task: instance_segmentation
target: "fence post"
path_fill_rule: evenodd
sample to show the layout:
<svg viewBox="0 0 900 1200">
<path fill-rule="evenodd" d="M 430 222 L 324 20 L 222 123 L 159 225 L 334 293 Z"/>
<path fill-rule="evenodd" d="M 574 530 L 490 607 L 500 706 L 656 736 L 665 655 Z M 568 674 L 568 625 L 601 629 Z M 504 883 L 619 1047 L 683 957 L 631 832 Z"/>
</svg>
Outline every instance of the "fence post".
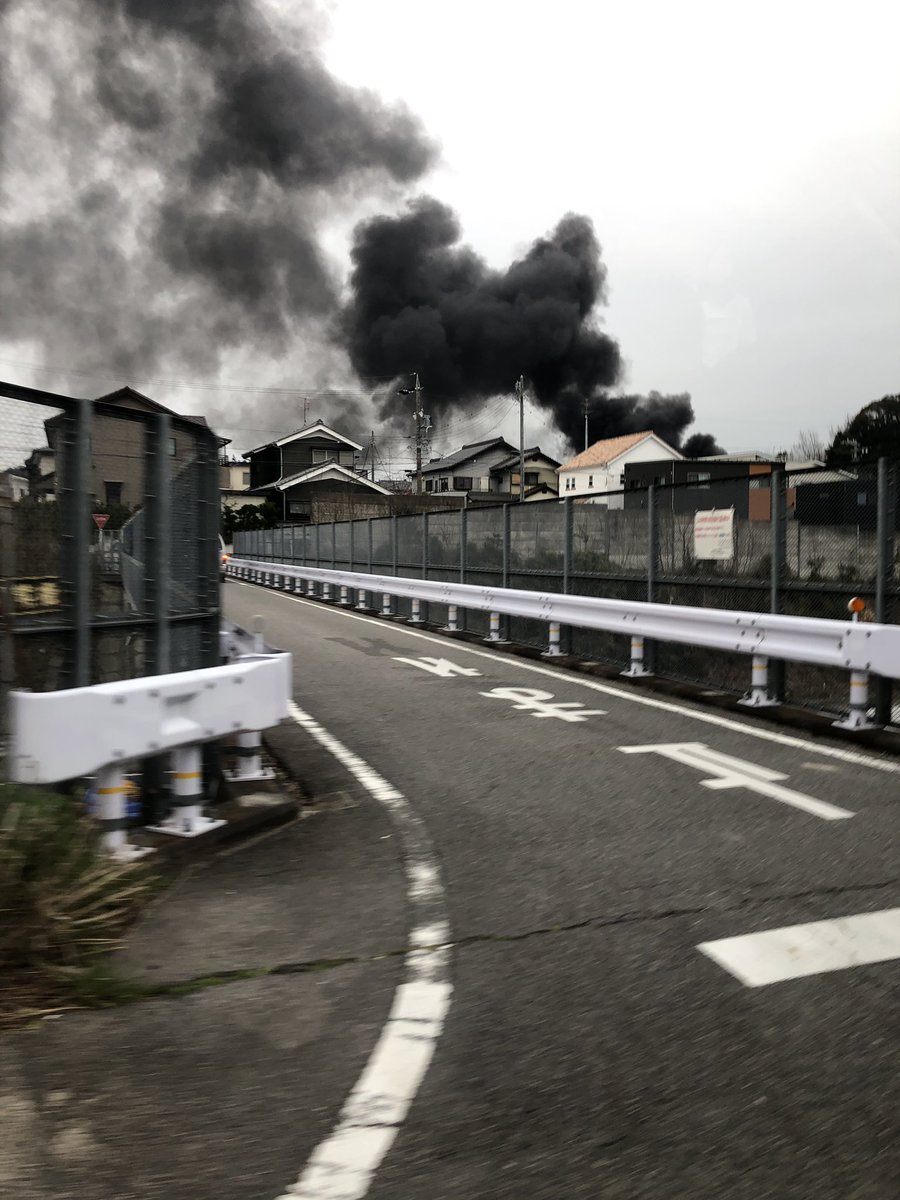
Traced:
<svg viewBox="0 0 900 1200">
<path fill-rule="evenodd" d="M 506 589 L 509 585 L 511 540 L 511 526 L 510 503 L 504 503 L 502 507 L 502 553 L 501 557 L 502 587 Z M 504 614 L 501 619 L 500 635 L 502 640 L 507 640 L 509 636 L 510 617 Z"/>
<path fill-rule="evenodd" d="M 331 522 L 331 568 L 333 571 L 336 567 L 336 541 L 335 537 L 336 529 L 336 523 L 333 519 Z"/>
<path fill-rule="evenodd" d="M 61 583 L 71 621 L 73 636 L 72 656 L 64 673 L 68 686 L 86 686 L 90 684 L 91 638 L 91 566 L 89 550 L 90 526 L 92 401 L 86 399 L 77 401 L 74 409 L 67 409 L 62 422 L 64 452 L 62 456 L 60 514 L 62 539 L 61 552 Z"/>
<path fill-rule="evenodd" d="M 659 518 L 657 498 L 657 485 L 649 484 L 647 491 L 647 588 L 646 599 L 648 603 L 656 603 L 659 569 Z M 641 640 L 641 648 L 632 646 L 630 672 L 637 675 L 652 675 L 656 669 L 656 647 L 653 642 Z M 606 515 L 607 525 L 610 519 L 610 511 L 607 507 Z"/>
<path fill-rule="evenodd" d="M 786 559 L 786 512 L 785 477 L 783 469 L 774 467 L 771 479 L 771 559 L 770 612 L 774 614 L 783 612 L 783 598 L 782 591 Z M 772 660 L 769 665 L 769 689 L 771 698 L 782 703 L 785 695 L 785 665 L 783 660 Z"/>
<path fill-rule="evenodd" d="M 565 497 L 563 511 L 564 521 L 562 584 L 562 590 L 564 594 L 569 594 L 571 586 L 571 577 L 573 560 L 574 516 L 572 497 Z M 572 627 L 566 626 L 562 631 L 562 651 L 566 654 L 572 654 L 573 632 Z"/>
<path fill-rule="evenodd" d="M 317 569 L 321 567 L 320 546 L 321 539 L 320 526 L 317 522 L 315 528 L 315 545 L 316 565 Z"/>
<path fill-rule="evenodd" d="M 465 503 L 460 510 L 460 536 L 459 563 L 459 577 L 461 583 L 466 584 L 467 551 L 468 513 Z M 458 629 L 465 631 L 467 624 L 467 611 L 464 607 L 461 611 Z"/>
<path fill-rule="evenodd" d="M 397 517 L 395 514 L 390 517 L 391 523 L 391 551 L 392 573 L 394 577 L 398 577 L 398 536 Z"/>
<path fill-rule="evenodd" d="M 877 492 L 877 546 L 875 620 L 880 623 L 888 623 L 890 616 L 887 590 L 893 574 L 895 531 L 895 478 L 891 464 L 887 458 L 881 457 L 878 461 Z M 875 700 L 875 723 L 883 726 L 891 723 L 892 715 L 893 684 L 891 680 L 878 676 L 873 676 Z"/>
<path fill-rule="evenodd" d="M 429 554 L 429 514 L 427 510 L 423 510 L 422 515 L 422 574 L 423 580 L 428 580 Z M 427 622 L 430 614 L 429 609 L 428 602 L 424 601 L 422 608 L 422 619 L 423 623 Z"/>
<path fill-rule="evenodd" d="M 355 520 L 350 518 L 349 525 L 349 546 L 348 550 L 349 556 L 349 571 L 353 572 L 354 568 L 355 550 Z"/>
<path fill-rule="evenodd" d="M 171 419 L 169 414 L 159 414 L 145 429 L 146 452 L 145 459 L 146 498 L 144 531 L 146 564 L 149 569 L 145 582 L 145 592 L 148 614 L 153 619 L 154 631 L 149 673 L 162 674 L 171 671 L 171 639 L 169 619 L 171 577 L 170 572 L 171 541 L 168 535 L 171 522 L 170 470 L 168 449 L 171 432 Z"/>
<path fill-rule="evenodd" d="M 367 555 L 368 573 L 372 575 L 373 567 L 373 532 L 372 519 L 370 516 L 367 520 Z"/>
</svg>

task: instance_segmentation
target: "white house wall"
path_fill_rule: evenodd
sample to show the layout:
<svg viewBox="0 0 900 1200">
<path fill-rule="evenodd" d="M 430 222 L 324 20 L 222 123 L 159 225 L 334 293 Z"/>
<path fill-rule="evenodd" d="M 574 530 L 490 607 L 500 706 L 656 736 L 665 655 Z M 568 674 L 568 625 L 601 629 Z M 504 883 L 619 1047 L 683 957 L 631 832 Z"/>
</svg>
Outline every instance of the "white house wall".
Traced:
<svg viewBox="0 0 900 1200">
<path fill-rule="evenodd" d="M 592 496 L 598 498 L 595 502 L 605 504 L 611 508 L 624 508 L 624 496 L 603 497 L 602 493 L 619 492 L 624 488 L 623 478 L 626 465 L 663 460 L 679 460 L 682 456 L 663 443 L 652 437 L 622 453 L 611 463 L 559 472 L 559 498 Z M 570 478 L 576 485 L 567 489 L 566 483 Z"/>
</svg>

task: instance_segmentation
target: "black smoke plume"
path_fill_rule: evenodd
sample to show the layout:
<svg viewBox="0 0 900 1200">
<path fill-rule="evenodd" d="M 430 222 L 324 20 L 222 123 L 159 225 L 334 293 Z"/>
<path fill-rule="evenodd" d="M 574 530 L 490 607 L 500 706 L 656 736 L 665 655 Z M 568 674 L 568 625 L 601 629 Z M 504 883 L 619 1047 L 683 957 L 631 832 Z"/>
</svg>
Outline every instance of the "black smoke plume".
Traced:
<svg viewBox="0 0 900 1200">
<path fill-rule="evenodd" d="M 503 271 L 491 269 L 471 248 L 461 243 L 458 219 L 447 206 L 432 198 L 419 198 L 398 216 L 379 216 L 358 226 L 352 251 L 351 297 L 341 320 L 353 366 L 364 380 L 419 372 L 425 385 L 428 410 L 439 432 L 441 418 L 455 408 L 468 409 L 497 394 L 512 394 L 516 379 L 523 373 L 533 396 L 573 447 L 582 445 L 586 406 L 591 441 L 651 429 L 676 448 L 694 417 L 689 395 L 608 395 L 607 389 L 619 382 L 622 366 L 618 343 L 598 326 L 598 309 L 606 300 L 606 271 L 591 220 L 584 216 L 567 214 L 548 237 L 537 240 L 523 257 Z M 383 404 L 382 417 L 407 419 L 407 406 L 393 394 Z"/>
<path fill-rule="evenodd" d="M 315 14 L 309 12 L 303 30 L 275 30 L 249 0 L 0 0 L 0 145 L 5 152 L 0 169 L 0 257 L 0 338 L 43 343 L 52 361 L 67 363 L 77 371 L 113 367 L 127 380 L 164 370 L 216 374 L 224 351 L 235 349 L 259 360 L 295 353 L 312 321 L 329 321 L 337 308 L 340 280 L 320 247 L 324 220 L 365 194 L 392 195 L 418 178 L 433 160 L 436 149 L 409 111 L 335 80 L 320 62 Z M 40 203 L 22 206 L 16 200 L 40 191 L 42 178 L 51 180 Z M 46 104 L 32 103 L 38 79 L 47 94 Z"/>
<path fill-rule="evenodd" d="M 681 449 L 686 458 L 697 458 L 715 455 L 723 454 L 724 450 L 717 442 L 713 435 L 701 433 L 695 433 L 688 437 Z"/>
<path fill-rule="evenodd" d="M 397 203 L 432 165 L 437 149 L 409 110 L 334 79 L 321 62 L 317 10 L 304 4 L 302 24 L 275 27 L 254 0 L 0 0 L 0 341 L 35 346 L 73 372 L 67 386 L 83 392 L 85 375 L 140 385 L 163 373 L 215 383 L 225 363 L 255 385 L 257 368 L 298 385 L 298 361 L 308 384 L 347 385 L 346 352 L 359 377 L 382 390 L 372 400 L 384 419 L 401 416 L 389 378 L 419 371 L 437 429 L 442 415 L 506 393 L 524 373 L 532 396 L 573 446 L 580 445 L 586 404 L 593 438 L 649 427 L 676 445 L 693 416 L 688 397 L 609 396 L 623 373 L 619 346 L 600 326 L 598 314 L 606 300 L 606 271 L 590 220 L 570 214 L 505 270 L 494 270 L 460 241 L 458 220 L 447 207 L 428 197 L 415 200 L 399 215 L 368 219 L 355 233 L 349 303 L 342 304 L 342 280 L 323 250 L 322 233 L 336 213 L 350 213 L 361 199 Z M 230 427 L 229 410 L 250 434 L 298 424 L 292 401 L 264 399 L 216 407 Z M 350 389 L 323 395 L 315 416 L 363 420 Z"/>
</svg>

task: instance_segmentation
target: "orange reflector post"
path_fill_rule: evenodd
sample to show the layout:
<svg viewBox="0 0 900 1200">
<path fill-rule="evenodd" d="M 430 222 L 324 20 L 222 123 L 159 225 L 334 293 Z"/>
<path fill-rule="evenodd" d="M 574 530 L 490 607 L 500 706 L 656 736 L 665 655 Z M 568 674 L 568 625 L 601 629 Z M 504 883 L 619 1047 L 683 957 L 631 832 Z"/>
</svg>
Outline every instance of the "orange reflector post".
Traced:
<svg viewBox="0 0 900 1200">
<path fill-rule="evenodd" d="M 853 597 L 848 603 L 848 610 L 854 614 L 860 614 L 865 610 L 866 606 L 865 600 L 860 597 Z"/>
</svg>

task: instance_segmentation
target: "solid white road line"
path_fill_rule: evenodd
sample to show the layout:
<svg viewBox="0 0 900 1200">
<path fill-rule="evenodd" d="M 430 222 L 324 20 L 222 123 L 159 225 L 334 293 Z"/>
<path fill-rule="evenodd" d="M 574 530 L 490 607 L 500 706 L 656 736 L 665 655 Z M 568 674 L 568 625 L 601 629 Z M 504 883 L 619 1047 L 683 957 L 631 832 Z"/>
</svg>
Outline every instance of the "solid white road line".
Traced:
<svg viewBox="0 0 900 1200">
<path fill-rule="evenodd" d="M 886 759 L 876 758 L 854 750 L 812 742 L 798 737 L 751 725 L 713 713 L 692 709 L 682 705 L 648 696 L 636 691 L 594 681 L 574 672 L 565 672 L 535 664 L 512 655 L 498 654 L 472 646 L 464 642 L 420 632 L 402 624 L 392 622 L 391 629 L 395 632 L 442 646 L 445 652 L 451 644 L 454 654 L 462 653 L 499 663 L 508 668 L 523 670 L 615 697 L 636 704 L 685 717 L 747 736 L 875 770 L 890 773 L 900 773 L 900 764 Z M 338 608 L 329 608 L 329 612 L 346 619 L 356 620 L 384 627 L 384 621 Z M 268 594 L 323 611 L 323 605 L 280 591 L 272 591 Z M 234 581 L 242 587 L 257 591 L 257 585 Z"/>
<path fill-rule="evenodd" d="M 749 987 L 757 987 L 802 977 L 900 958 L 900 908 L 787 927 L 703 943 L 697 948 Z"/>
<path fill-rule="evenodd" d="M 375 1172 L 394 1140 L 430 1064 L 449 1008 L 452 986 L 449 980 L 450 932 L 440 868 L 424 824 L 401 793 L 294 703 L 289 706 L 292 718 L 339 761 L 390 815 L 403 843 L 408 900 L 413 916 L 403 983 L 398 986 L 388 1020 L 365 1067 L 347 1099 L 332 1134 L 316 1147 L 298 1181 L 278 1200 L 359 1200 L 367 1194 Z"/>
</svg>

